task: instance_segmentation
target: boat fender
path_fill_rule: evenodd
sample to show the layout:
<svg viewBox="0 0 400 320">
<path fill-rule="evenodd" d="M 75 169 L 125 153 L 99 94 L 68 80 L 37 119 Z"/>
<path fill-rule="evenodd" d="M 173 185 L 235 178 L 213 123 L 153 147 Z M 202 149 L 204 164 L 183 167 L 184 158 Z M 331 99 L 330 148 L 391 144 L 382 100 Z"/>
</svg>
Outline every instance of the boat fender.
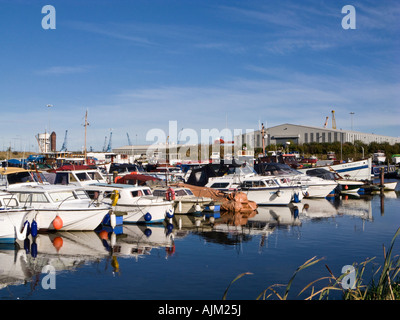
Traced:
<svg viewBox="0 0 400 320">
<path fill-rule="evenodd" d="M 149 222 L 150 220 L 151 222 L 152 217 L 150 213 L 148 211 L 144 216 L 145 221 Z"/>
<path fill-rule="evenodd" d="M 167 235 L 169 235 L 173 230 L 173 224 L 169 223 L 168 223 L 166 228 L 167 230 L 166 236 Z"/>
<path fill-rule="evenodd" d="M 113 213 L 111 213 L 110 218 L 110 224 L 113 229 L 116 227 L 116 215 Z"/>
<path fill-rule="evenodd" d="M 37 256 L 37 245 L 35 241 L 34 240 L 31 246 L 31 256 L 34 258 L 38 257 Z"/>
<path fill-rule="evenodd" d="M 52 243 L 55 248 L 57 251 L 58 253 L 60 249 L 61 249 L 63 245 L 63 241 L 62 237 L 55 237 Z"/>
<path fill-rule="evenodd" d="M 29 227 L 29 221 L 27 225 L 25 222 L 22 232 L 19 232 L 15 226 L 15 230 L 17 237 L 18 240 L 23 241 L 25 240 L 27 236 L 27 232 Z"/>
<path fill-rule="evenodd" d="M 24 224 L 24 229 L 27 224 L 27 232 L 26 236 L 29 236 L 31 231 L 30 224 L 28 220 L 26 220 Z"/>
<path fill-rule="evenodd" d="M 295 203 L 299 203 L 300 202 L 299 198 L 299 194 L 298 193 L 294 193 L 294 201 Z"/>
<path fill-rule="evenodd" d="M 144 232 L 144 233 L 147 238 L 151 236 L 152 232 L 151 229 L 147 228 L 146 228 Z"/>
<path fill-rule="evenodd" d="M 195 207 L 195 211 L 197 212 L 201 212 L 201 206 L 198 204 L 196 204 Z"/>
<path fill-rule="evenodd" d="M 116 244 L 116 235 L 113 231 L 110 237 L 110 244 L 111 248 L 115 248 L 114 247 Z"/>
<path fill-rule="evenodd" d="M 182 212 L 182 203 L 180 200 L 178 204 L 178 209 L 181 214 Z"/>
<path fill-rule="evenodd" d="M 346 190 L 348 190 L 348 185 L 345 185 L 344 188 Z"/>
<path fill-rule="evenodd" d="M 63 227 L 63 220 L 58 216 L 56 216 L 55 219 L 54 219 L 52 224 L 53 224 L 54 229 L 59 230 Z"/>
<path fill-rule="evenodd" d="M 299 214 L 299 210 L 297 206 L 295 207 L 294 208 L 294 213 L 293 211 L 294 215 L 295 220 L 297 218 Z"/>
<path fill-rule="evenodd" d="M 168 209 L 166 212 L 166 216 L 169 218 L 171 218 L 175 215 L 174 214 L 172 209 Z"/>
<path fill-rule="evenodd" d="M 30 253 L 30 239 L 27 237 L 24 241 L 24 249 L 27 255 L 28 254 Z"/>
<path fill-rule="evenodd" d="M 31 233 L 32 237 L 36 237 L 38 233 L 38 226 L 36 221 L 34 220 L 33 219 L 31 226 Z"/>
<path fill-rule="evenodd" d="M 276 190 L 276 194 L 278 197 L 282 194 L 280 194 L 280 190 L 278 190 L 277 192 Z"/>
</svg>

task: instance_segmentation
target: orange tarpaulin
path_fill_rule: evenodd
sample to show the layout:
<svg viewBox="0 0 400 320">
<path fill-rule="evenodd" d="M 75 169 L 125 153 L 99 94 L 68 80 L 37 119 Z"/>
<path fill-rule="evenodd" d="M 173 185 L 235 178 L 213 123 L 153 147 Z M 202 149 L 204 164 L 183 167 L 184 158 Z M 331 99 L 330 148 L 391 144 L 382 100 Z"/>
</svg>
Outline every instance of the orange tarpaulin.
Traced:
<svg viewBox="0 0 400 320">
<path fill-rule="evenodd" d="M 195 196 L 202 197 L 208 197 L 212 199 L 217 202 L 221 202 L 221 211 L 237 212 L 246 213 L 251 213 L 257 209 L 257 204 L 253 201 L 248 200 L 246 194 L 241 192 L 224 193 L 224 192 L 211 188 L 181 183 L 177 183 L 170 186 L 183 187 L 189 188 Z"/>
</svg>

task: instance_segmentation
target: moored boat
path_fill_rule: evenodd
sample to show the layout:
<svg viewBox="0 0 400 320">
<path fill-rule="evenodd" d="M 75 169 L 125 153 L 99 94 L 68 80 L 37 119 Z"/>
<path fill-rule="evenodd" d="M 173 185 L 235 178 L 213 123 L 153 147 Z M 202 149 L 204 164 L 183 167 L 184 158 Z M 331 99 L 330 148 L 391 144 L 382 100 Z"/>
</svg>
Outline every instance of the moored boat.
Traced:
<svg viewBox="0 0 400 320">
<path fill-rule="evenodd" d="M 301 201 L 303 191 L 301 186 L 284 186 L 277 183 L 276 179 L 272 177 L 262 176 L 257 176 L 244 179 L 241 185 L 241 191 L 246 194 L 248 199 L 257 203 L 257 205 L 288 205 L 291 201 L 296 200 Z"/>
<path fill-rule="evenodd" d="M 173 201 L 166 201 L 159 197 L 153 196 L 151 189 L 146 186 L 137 186 L 126 184 L 115 184 L 100 183 L 96 184 L 93 184 L 85 188 L 92 199 L 101 202 L 108 204 L 112 203 L 111 195 L 114 191 L 118 191 L 119 198 L 114 210 L 115 214 L 123 216 L 123 222 L 128 223 L 162 223 L 164 220 L 173 216 Z"/>
<path fill-rule="evenodd" d="M 171 186 L 167 187 L 161 187 L 153 189 L 153 195 L 163 198 L 170 197 L 169 192 L 171 193 L 174 204 L 174 214 L 181 214 L 194 213 L 203 211 L 206 207 L 215 206 L 215 204 L 211 198 L 207 197 L 196 196 L 189 188 L 185 187 L 176 187 Z"/>
<path fill-rule="evenodd" d="M 33 210 L 33 208 L 22 207 L 16 198 L 11 194 L 7 192 L 0 191 L 0 243 L 14 243 L 17 239 L 24 240 L 27 234 L 29 224 L 24 224 L 27 220 L 29 223 L 29 217 Z"/>
<path fill-rule="evenodd" d="M 83 231 L 94 230 L 101 222 L 110 209 L 109 205 L 98 205 L 91 200 L 83 189 L 72 186 L 64 186 L 45 184 L 39 184 L 35 185 L 12 185 L 7 190 L 15 196 L 21 204 L 30 206 L 34 208 L 35 212 L 32 218 L 36 223 L 38 230 Z"/>
</svg>

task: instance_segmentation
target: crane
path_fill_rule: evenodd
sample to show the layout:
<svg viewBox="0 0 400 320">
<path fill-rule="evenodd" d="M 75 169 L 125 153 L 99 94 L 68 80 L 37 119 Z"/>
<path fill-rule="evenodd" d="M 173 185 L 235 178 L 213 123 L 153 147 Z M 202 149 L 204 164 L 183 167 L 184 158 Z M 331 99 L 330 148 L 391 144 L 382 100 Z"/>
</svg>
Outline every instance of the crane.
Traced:
<svg viewBox="0 0 400 320">
<path fill-rule="evenodd" d="M 68 130 L 66 130 L 65 133 L 64 141 L 62 146 L 60 150 L 61 151 L 67 151 L 67 136 Z"/>
<path fill-rule="evenodd" d="M 130 140 L 129 134 L 127 132 L 126 135 L 127 133 L 128 145 L 131 146 L 132 144 Z"/>
<path fill-rule="evenodd" d="M 330 117 L 327 116 L 323 127 L 326 128 L 328 122 L 328 118 Z"/>
<path fill-rule="evenodd" d="M 104 143 L 102 151 L 105 152 L 107 147 L 107 136 L 105 136 L 105 138 Z"/>
<path fill-rule="evenodd" d="M 334 110 L 330 111 L 332 112 L 332 129 L 336 129 L 336 123 L 335 116 L 335 112 Z"/>
<path fill-rule="evenodd" d="M 112 132 L 111 130 L 110 134 L 108 146 L 106 152 L 111 152 L 112 150 Z"/>
</svg>

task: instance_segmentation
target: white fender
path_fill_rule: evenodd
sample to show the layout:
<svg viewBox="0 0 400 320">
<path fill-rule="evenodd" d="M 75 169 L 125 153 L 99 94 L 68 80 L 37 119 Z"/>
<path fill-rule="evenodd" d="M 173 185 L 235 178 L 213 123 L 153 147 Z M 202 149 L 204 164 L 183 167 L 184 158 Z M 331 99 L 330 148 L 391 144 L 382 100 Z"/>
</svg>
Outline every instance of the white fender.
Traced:
<svg viewBox="0 0 400 320">
<path fill-rule="evenodd" d="M 116 236 L 114 232 L 111 234 L 110 244 L 112 248 L 115 246 L 116 242 Z"/>
<path fill-rule="evenodd" d="M 113 229 L 116 227 L 116 217 L 115 213 L 111 213 L 110 216 L 110 224 Z"/>
<path fill-rule="evenodd" d="M 28 224 L 26 224 L 22 232 L 19 232 L 18 228 L 17 227 L 13 227 L 15 228 L 15 232 L 18 240 L 22 241 L 26 239 L 27 230 L 28 228 Z"/>
<path fill-rule="evenodd" d="M 182 212 L 182 204 L 180 200 L 178 204 L 178 209 L 181 214 Z"/>
</svg>

